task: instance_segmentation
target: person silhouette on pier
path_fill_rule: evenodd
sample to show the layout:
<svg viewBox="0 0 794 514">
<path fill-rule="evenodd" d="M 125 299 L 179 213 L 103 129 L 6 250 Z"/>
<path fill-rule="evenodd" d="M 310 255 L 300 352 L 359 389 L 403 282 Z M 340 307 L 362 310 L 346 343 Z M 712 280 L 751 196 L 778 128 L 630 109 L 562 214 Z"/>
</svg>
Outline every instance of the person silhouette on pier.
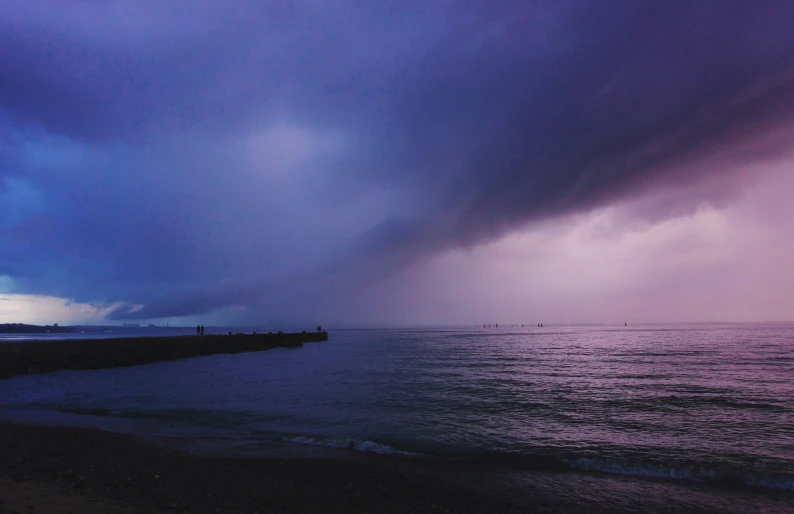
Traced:
<svg viewBox="0 0 794 514">
<path fill-rule="evenodd" d="M 197 335 L 200 335 L 201 333 L 201 329 L 200 325 L 197 325 L 196 329 L 197 333 Z"/>
<path fill-rule="evenodd" d="M 202 325 L 201 324 L 200 331 L 200 335 L 204 336 L 204 328 L 206 328 Z"/>
</svg>

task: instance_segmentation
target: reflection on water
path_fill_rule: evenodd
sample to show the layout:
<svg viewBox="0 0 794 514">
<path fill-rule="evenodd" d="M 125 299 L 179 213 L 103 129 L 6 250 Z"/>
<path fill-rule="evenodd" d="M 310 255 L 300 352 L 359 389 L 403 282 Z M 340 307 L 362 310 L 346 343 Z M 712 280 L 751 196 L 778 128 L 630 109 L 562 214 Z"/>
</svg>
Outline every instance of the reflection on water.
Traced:
<svg viewBox="0 0 794 514">
<path fill-rule="evenodd" d="M 122 431 L 208 437 L 251 444 L 278 443 L 357 450 L 372 453 L 409 453 L 440 456 L 491 470 L 504 483 L 526 480 L 521 478 L 566 474 L 565 480 L 610 480 L 614 490 L 637 482 L 665 497 L 668 487 L 706 483 L 705 498 L 725 498 L 726 488 L 749 487 L 742 495 L 769 502 L 774 491 L 794 489 L 794 327 L 781 325 L 701 326 L 591 327 L 360 331 L 331 331 L 329 342 L 261 353 L 205 357 L 138 367 L 20 377 L 1 383 L 0 403 L 7 408 L 67 411 L 125 425 Z M 702 490 L 689 485 L 691 502 Z M 556 472 L 538 475 L 537 469 Z"/>
</svg>

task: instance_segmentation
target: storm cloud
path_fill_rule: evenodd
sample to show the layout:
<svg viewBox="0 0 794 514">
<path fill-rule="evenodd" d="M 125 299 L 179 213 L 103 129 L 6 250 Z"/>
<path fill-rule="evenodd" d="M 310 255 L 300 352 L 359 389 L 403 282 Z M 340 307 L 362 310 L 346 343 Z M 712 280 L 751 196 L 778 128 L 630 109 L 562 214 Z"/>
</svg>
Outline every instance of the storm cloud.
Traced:
<svg viewBox="0 0 794 514">
<path fill-rule="evenodd" d="M 668 219 L 706 203 L 729 204 L 751 179 L 732 170 L 774 158 L 789 146 L 794 87 L 794 5 L 781 1 L 686 2 L 647 0 L 524 2 L 362 2 L 146 1 L 33 0 L 0 3 L 0 274 L 14 278 L 15 293 L 73 298 L 77 301 L 144 306 L 114 309 L 109 316 L 147 319 L 195 315 L 237 305 L 253 320 L 263 312 L 296 313 L 355 294 L 356 290 L 450 250 L 488 244 L 534 223 L 579 214 L 641 197 L 652 200 L 625 215 L 652 220 Z M 651 196 L 670 187 L 678 191 L 674 202 L 653 203 Z"/>
</svg>

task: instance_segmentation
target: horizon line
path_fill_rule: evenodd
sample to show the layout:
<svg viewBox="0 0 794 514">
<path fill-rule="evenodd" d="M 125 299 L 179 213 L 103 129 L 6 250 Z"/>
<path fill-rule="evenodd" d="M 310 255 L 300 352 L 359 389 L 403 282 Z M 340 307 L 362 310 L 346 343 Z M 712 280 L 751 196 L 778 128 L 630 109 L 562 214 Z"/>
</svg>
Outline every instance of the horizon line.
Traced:
<svg viewBox="0 0 794 514">
<path fill-rule="evenodd" d="M 453 328 L 457 327 L 476 328 L 483 328 L 482 324 L 478 323 L 408 323 L 404 324 L 384 323 L 335 323 L 325 324 L 321 323 L 317 326 L 339 329 L 389 329 L 412 328 Z M 140 324 L 140 326 L 124 326 L 123 324 L 87 323 L 62 324 L 58 323 L 43 324 L 20 322 L 5 322 L 0 325 L 22 325 L 65 328 L 90 327 L 157 329 L 196 328 L 192 325 L 176 325 Z M 765 321 L 668 321 L 660 322 L 640 321 L 629 323 L 628 326 L 677 325 L 749 325 L 772 324 L 794 324 L 794 320 L 767 320 Z M 552 327 L 597 326 L 624 326 L 624 322 L 606 322 L 602 323 L 590 322 L 528 322 L 520 323 L 512 322 L 486 323 L 491 326 L 484 328 L 496 328 L 500 324 L 505 328 L 537 328 L 538 323 L 544 324 L 543 328 Z M 266 322 L 261 324 L 248 323 L 240 324 L 215 324 L 206 326 L 212 328 L 252 328 L 264 326 L 277 326 L 282 327 L 307 325 L 307 323 L 295 322 L 284 322 L 278 323 Z"/>
</svg>

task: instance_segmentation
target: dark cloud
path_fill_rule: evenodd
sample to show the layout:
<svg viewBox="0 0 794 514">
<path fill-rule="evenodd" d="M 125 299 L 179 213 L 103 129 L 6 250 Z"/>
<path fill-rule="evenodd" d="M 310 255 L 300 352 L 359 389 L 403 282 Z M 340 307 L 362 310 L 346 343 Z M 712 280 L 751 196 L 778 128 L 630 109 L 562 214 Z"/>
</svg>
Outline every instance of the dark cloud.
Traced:
<svg viewBox="0 0 794 514">
<path fill-rule="evenodd" d="M 676 2 L 655 0 L 520 2 L 252 2 L 201 2 L 202 9 L 189 10 L 177 0 L 141 4 L 128 21 L 102 24 L 98 4 L 51 20 L 52 4 L 41 0 L 10 8 L 0 28 L 0 129 L 0 177 L 12 177 L 45 200 L 41 209 L 16 208 L 25 218 L 2 230 L 0 273 L 12 274 L 28 292 L 147 305 L 137 312 L 115 311 L 114 317 L 184 316 L 237 304 L 262 309 L 306 309 L 444 249 L 486 242 L 534 221 L 578 212 L 646 193 L 661 184 L 696 185 L 703 176 L 723 171 L 695 163 L 767 134 L 791 119 L 794 85 L 794 5 L 779 1 Z M 277 126 L 299 127 L 276 141 L 268 153 L 290 153 L 275 165 L 268 155 L 248 156 L 244 142 Z M 650 206 L 637 216 L 670 216 L 688 209 L 684 198 L 676 209 Z M 694 205 L 713 193 L 720 202 L 728 193 L 695 186 L 690 190 Z M 321 142 L 338 133 L 339 148 L 306 158 Z M 747 151 L 737 159 L 761 160 L 768 150 Z M 292 290 L 289 301 L 278 291 Z"/>
<path fill-rule="evenodd" d="M 610 2 L 585 5 L 559 38 L 550 37 L 545 60 L 533 58 L 538 47 L 502 45 L 483 49 L 452 75 L 444 75 L 416 90 L 399 104 L 400 128 L 414 164 L 429 161 L 438 167 L 457 167 L 436 200 L 434 215 L 428 220 L 384 223 L 375 233 L 375 242 L 393 241 L 392 250 L 402 248 L 408 240 L 433 246 L 468 245 L 495 237 L 533 219 L 584 210 L 631 193 L 650 180 L 664 176 L 693 182 L 698 176 L 676 176 L 677 167 L 761 133 L 791 118 L 792 94 L 794 90 L 794 40 L 785 27 L 793 20 L 793 9 L 780 3 L 747 4 L 742 2 L 685 4 L 664 2 Z M 518 37 L 518 29 L 503 38 Z M 430 228 L 444 218 L 436 230 Z"/>
</svg>

